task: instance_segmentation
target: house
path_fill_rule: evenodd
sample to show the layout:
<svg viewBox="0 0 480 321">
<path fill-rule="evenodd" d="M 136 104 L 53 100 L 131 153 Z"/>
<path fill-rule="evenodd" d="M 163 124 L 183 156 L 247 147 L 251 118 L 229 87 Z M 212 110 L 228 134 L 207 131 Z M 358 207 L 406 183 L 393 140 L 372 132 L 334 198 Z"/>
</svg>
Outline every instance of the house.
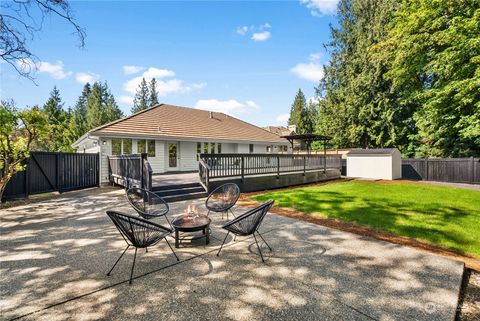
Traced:
<svg viewBox="0 0 480 321">
<path fill-rule="evenodd" d="M 226 114 L 164 104 L 160 104 L 150 108 L 91 130 L 78 139 L 72 146 L 80 153 L 99 153 L 101 182 L 108 182 L 108 155 L 146 153 L 154 174 L 179 171 L 198 171 L 198 154 L 203 153 L 273 153 L 288 150 L 288 142 L 275 134 Z"/>
<path fill-rule="evenodd" d="M 264 129 L 279 136 L 284 136 L 297 133 L 296 132 L 296 125 L 289 125 L 288 127 L 280 126 L 268 126 L 262 128 Z"/>
</svg>

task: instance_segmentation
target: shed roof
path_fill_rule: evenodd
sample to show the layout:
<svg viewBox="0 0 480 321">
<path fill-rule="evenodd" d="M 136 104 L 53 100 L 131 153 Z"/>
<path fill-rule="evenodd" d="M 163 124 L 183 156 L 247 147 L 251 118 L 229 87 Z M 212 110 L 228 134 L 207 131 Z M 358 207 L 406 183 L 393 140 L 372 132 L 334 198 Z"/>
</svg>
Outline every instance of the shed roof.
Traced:
<svg viewBox="0 0 480 321">
<path fill-rule="evenodd" d="M 132 136 L 164 137 L 187 138 L 192 139 L 199 138 L 203 139 L 274 143 L 285 144 L 288 142 L 275 134 L 226 114 L 219 112 L 211 112 L 197 109 L 164 104 L 160 104 L 119 120 L 110 123 L 91 130 L 89 133 L 93 135 L 108 136 L 121 136 L 125 135 Z"/>
<path fill-rule="evenodd" d="M 386 155 L 391 155 L 398 149 L 394 148 L 386 148 L 382 149 L 353 149 L 346 155 L 351 156 L 359 155 L 357 156 L 377 155 L 383 155 L 388 156 Z"/>
</svg>

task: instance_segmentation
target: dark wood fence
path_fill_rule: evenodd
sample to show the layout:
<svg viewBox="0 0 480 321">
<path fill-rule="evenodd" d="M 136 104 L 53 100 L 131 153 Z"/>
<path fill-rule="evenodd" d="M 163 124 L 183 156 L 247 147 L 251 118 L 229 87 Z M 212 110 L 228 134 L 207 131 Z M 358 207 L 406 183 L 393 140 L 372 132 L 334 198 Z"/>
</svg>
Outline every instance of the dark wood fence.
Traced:
<svg viewBox="0 0 480 321">
<path fill-rule="evenodd" d="M 152 174 L 153 172 L 150 165 L 147 160 L 147 153 L 142 154 L 116 155 L 108 156 L 110 182 L 120 185 L 126 188 L 129 188 L 133 186 L 139 186 L 148 190 L 151 190 L 152 186 Z"/>
<path fill-rule="evenodd" d="M 14 175 L 7 185 L 3 197 L 6 199 L 25 198 L 31 195 L 52 192 L 62 192 L 99 186 L 99 157 L 98 153 L 71 153 L 49 152 L 31 152 L 29 157 L 26 161 L 26 169 Z"/>
<path fill-rule="evenodd" d="M 402 178 L 416 180 L 425 180 L 446 182 L 469 183 L 480 183 L 480 159 L 471 157 L 472 158 L 453 158 L 449 159 L 445 158 L 433 159 L 402 159 Z"/>
<path fill-rule="evenodd" d="M 341 169 L 341 155 L 333 155 L 293 154 L 200 154 L 199 169 L 200 180 L 204 187 L 208 186 L 208 181 L 213 178 L 234 177 L 241 177 L 242 179 L 246 176 L 261 175 L 270 174 L 279 176 L 283 173 L 304 172 L 314 170 Z"/>
</svg>

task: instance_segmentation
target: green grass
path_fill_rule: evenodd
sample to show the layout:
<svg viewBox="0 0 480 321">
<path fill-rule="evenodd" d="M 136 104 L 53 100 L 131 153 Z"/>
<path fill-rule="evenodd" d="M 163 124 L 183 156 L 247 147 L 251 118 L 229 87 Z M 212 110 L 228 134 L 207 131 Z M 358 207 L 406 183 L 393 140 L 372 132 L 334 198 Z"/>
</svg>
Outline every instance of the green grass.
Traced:
<svg viewBox="0 0 480 321">
<path fill-rule="evenodd" d="M 423 184 L 406 184 L 398 183 L 386 184 L 370 182 L 339 182 L 319 186 L 307 187 L 267 193 L 251 197 L 257 201 L 264 201 L 274 199 L 277 206 L 291 208 L 317 216 L 357 223 L 377 230 L 427 241 L 436 245 L 456 250 L 480 258 L 480 191 L 427 185 Z"/>
</svg>

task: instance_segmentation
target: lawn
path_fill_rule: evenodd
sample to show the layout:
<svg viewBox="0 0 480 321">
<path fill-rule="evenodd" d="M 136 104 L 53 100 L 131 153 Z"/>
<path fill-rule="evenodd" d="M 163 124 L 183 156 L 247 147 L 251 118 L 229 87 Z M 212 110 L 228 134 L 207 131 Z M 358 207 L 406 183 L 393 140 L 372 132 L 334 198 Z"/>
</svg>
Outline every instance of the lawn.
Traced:
<svg viewBox="0 0 480 321">
<path fill-rule="evenodd" d="M 471 190 L 418 184 L 371 182 L 351 182 L 338 182 L 324 185 L 271 192 L 251 197 L 257 201 L 275 200 L 277 206 L 291 208 L 317 216 L 352 222 L 381 231 L 423 240 L 439 246 L 456 250 L 480 258 L 480 192 Z"/>
</svg>

